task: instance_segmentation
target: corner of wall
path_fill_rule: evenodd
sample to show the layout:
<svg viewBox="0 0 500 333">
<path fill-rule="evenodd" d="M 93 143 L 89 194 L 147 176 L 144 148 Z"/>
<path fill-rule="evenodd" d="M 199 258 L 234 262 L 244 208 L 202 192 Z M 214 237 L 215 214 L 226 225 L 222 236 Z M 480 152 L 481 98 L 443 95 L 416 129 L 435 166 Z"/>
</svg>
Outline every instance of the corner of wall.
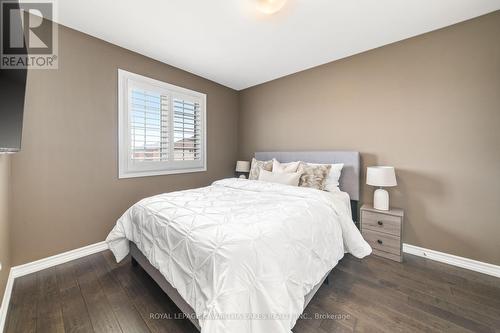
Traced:
<svg viewBox="0 0 500 333">
<path fill-rule="evenodd" d="M 242 130 L 241 131 L 242 125 L 242 95 L 244 91 L 245 90 L 240 90 L 238 91 L 237 92 L 237 122 L 236 127 L 237 135 L 237 158 L 238 160 L 244 158 L 242 151 L 242 134 L 241 136 Z"/>
<path fill-rule="evenodd" d="M 0 261 L 2 265 L 0 273 L 0 301 L 3 297 L 10 270 L 10 217 L 9 213 L 10 197 L 10 174 L 11 170 L 10 163 L 10 155 L 0 154 Z"/>
</svg>

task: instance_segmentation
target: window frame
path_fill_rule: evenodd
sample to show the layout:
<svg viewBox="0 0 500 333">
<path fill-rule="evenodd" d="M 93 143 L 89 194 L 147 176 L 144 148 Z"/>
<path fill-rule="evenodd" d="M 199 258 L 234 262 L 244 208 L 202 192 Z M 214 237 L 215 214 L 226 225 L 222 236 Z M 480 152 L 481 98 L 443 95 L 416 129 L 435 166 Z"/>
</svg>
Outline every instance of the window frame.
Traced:
<svg viewBox="0 0 500 333">
<path fill-rule="evenodd" d="M 202 172 L 207 171 L 207 163 L 206 98 L 206 94 L 195 91 L 164 82 L 120 69 L 118 69 L 118 179 L 187 173 Z M 130 130 L 131 114 L 129 105 L 130 95 L 132 87 L 142 87 L 147 90 L 153 87 L 155 92 L 166 94 L 169 96 L 169 112 L 172 113 L 173 98 L 179 97 L 189 99 L 198 102 L 200 106 L 201 128 L 201 167 L 199 162 L 195 161 L 187 161 L 143 162 L 148 164 L 143 166 L 135 165 L 130 156 L 131 149 Z M 169 131 L 172 125 L 169 120 Z"/>
</svg>

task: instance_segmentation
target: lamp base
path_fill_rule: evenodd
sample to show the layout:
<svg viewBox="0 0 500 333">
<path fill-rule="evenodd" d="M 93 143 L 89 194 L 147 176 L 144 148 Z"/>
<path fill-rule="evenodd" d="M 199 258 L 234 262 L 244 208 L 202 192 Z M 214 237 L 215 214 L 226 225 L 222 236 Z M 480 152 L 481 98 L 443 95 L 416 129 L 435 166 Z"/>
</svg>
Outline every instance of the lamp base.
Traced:
<svg viewBox="0 0 500 333">
<path fill-rule="evenodd" d="M 374 209 L 387 211 L 388 209 L 389 211 L 389 195 L 387 191 L 388 190 L 383 189 L 379 188 L 381 189 L 377 189 L 374 193 Z"/>
<path fill-rule="evenodd" d="M 240 172 L 236 171 L 235 173 L 235 177 L 238 178 L 247 179 L 249 174 L 250 173 L 244 172 Z"/>
</svg>

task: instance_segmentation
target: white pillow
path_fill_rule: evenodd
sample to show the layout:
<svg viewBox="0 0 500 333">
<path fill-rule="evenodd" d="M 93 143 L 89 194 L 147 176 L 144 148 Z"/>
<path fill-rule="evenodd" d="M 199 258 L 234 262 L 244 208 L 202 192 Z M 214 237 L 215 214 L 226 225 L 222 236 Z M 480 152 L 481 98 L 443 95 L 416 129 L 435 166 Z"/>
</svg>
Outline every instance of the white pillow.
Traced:
<svg viewBox="0 0 500 333">
<path fill-rule="evenodd" d="M 331 164 L 331 168 L 328 176 L 327 177 L 325 185 L 325 191 L 333 192 L 341 190 L 339 188 L 339 180 L 341 175 L 341 171 L 344 165 L 343 163 L 338 163 L 336 164 Z M 322 164 L 308 163 L 306 164 L 313 165 L 324 165 Z"/>
<path fill-rule="evenodd" d="M 297 172 L 297 170 L 300 164 L 300 161 L 285 163 L 281 163 L 275 159 L 273 159 L 273 164 L 272 171 L 276 173 L 293 173 Z"/>
<path fill-rule="evenodd" d="M 274 183 L 284 184 L 285 185 L 298 186 L 301 175 L 301 173 L 282 173 L 270 172 L 263 169 L 260 170 L 260 171 L 258 180 L 263 181 Z"/>
</svg>

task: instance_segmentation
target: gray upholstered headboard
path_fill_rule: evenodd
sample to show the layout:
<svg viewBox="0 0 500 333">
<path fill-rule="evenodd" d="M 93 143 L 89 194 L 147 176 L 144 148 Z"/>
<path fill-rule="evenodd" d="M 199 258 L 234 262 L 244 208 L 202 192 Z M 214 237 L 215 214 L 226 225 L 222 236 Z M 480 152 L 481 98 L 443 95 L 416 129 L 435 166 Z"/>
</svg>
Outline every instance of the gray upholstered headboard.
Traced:
<svg viewBox="0 0 500 333">
<path fill-rule="evenodd" d="M 304 151 L 300 152 L 255 152 L 255 158 L 259 160 L 268 160 L 275 158 L 281 162 L 303 161 L 305 162 L 330 164 L 337 163 L 344 163 L 340 180 L 340 189 L 350 195 L 351 200 L 359 201 L 360 193 L 360 156 L 359 152 L 351 151 Z"/>
</svg>

